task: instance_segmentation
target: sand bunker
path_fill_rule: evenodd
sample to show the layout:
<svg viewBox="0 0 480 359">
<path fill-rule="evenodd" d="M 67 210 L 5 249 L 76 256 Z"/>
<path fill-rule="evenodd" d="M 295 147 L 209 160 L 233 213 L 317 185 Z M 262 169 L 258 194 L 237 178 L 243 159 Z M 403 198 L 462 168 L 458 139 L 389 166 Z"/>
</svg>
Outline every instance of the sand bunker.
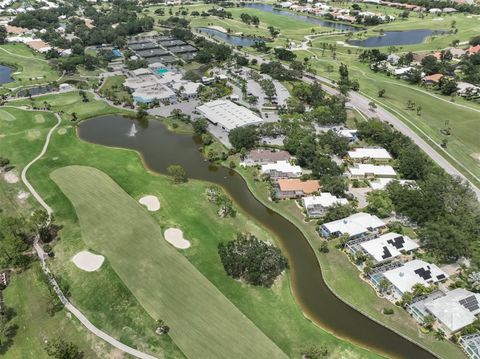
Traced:
<svg viewBox="0 0 480 359">
<path fill-rule="evenodd" d="M 0 119 L 8 121 L 15 121 L 16 119 L 13 115 L 8 112 L 4 110 L 0 110 Z"/>
<path fill-rule="evenodd" d="M 143 197 L 139 200 L 139 203 L 147 207 L 147 210 L 152 212 L 157 211 L 160 209 L 160 203 L 157 197 L 152 195 L 148 195 Z"/>
<path fill-rule="evenodd" d="M 19 191 L 17 195 L 17 199 L 22 200 L 28 199 L 27 198 L 31 195 L 27 192 L 23 191 Z"/>
<path fill-rule="evenodd" d="M 56 132 L 60 135 L 65 135 L 67 133 L 67 129 L 65 128 L 61 128 Z"/>
<path fill-rule="evenodd" d="M 88 272 L 92 272 L 98 270 L 102 265 L 104 261 L 104 256 L 94 254 L 90 252 L 86 251 L 81 251 L 75 255 L 72 259 L 74 263 L 78 268 Z"/>
<path fill-rule="evenodd" d="M 32 140 L 38 139 L 40 137 L 41 133 L 39 129 L 31 129 L 27 131 L 27 139 Z"/>
<path fill-rule="evenodd" d="M 41 114 L 37 114 L 33 117 L 35 118 L 35 122 L 38 123 L 44 123 L 45 121 L 45 119 L 43 115 Z"/>
<path fill-rule="evenodd" d="M 228 32 L 224 27 L 215 25 L 210 25 L 207 27 L 218 31 L 219 31 L 223 33 L 227 33 Z"/>
<path fill-rule="evenodd" d="M 17 183 L 19 182 L 19 178 L 18 175 L 15 170 L 10 171 L 6 172 L 3 175 L 4 180 L 8 183 Z"/>
<path fill-rule="evenodd" d="M 179 229 L 175 228 L 168 228 L 164 233 L 165 240 L 167 241 L 175 247 L 181 249 L 186 249 L 190 247 L 191 246 L 190 241 L 186 240 L 183 236 L 183 232 Z"/>
</svg>

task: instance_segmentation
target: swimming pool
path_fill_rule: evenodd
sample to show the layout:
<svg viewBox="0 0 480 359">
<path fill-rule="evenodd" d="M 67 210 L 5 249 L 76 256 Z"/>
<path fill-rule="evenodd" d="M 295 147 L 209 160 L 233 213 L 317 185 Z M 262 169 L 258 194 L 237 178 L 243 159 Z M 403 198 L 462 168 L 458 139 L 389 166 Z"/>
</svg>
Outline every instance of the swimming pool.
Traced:
<svg viewBox="0 0 480 359">
<path fill-rule="evenodd" d="M 158 68 L 155 72 L 158 74 L 163 74 L 168 72 L 170 71 L 166 68 Z"/>
<path fill-rule="evenodd" d="M 114 56 L 116 57 L 120 57 L 122 56 L 122 52 L 118 49 L 113 49 L 112 51 Z"/>
</svg>

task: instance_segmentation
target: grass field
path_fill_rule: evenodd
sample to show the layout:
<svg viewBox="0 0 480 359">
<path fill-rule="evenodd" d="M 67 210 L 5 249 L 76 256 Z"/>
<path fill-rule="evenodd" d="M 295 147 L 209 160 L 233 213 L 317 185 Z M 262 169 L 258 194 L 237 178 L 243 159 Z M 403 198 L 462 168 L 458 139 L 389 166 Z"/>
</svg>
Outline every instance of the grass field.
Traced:
<svg viewBox="0 0 480 359">
<path fill-rule="evenodd" d="M 103 96 L 112 101 L 117 102 L 123 103 L 128 102 L 134 102 L 131 94 L 123 88 L 123 83 L 125 80 L 125 76 L 121 75 L 113 76 L 107 77 L 98 92 Z"/>
<path fill-rule="evenodd" d="M 119 276 L 153 318 L 164 319 L 172 329 L 169 334 L 184 353 L 190 358 L 224 358 L 230 356 L 238 358 L 282 358 L 287 356 L 230 302 L 180 253 L 163 240 L 161 229 L 140 205 L 119 187 L 111 178 L 96 169 L 82 166 L 73 166 L 57 170 L 50 175 L 72 202 L 76 210 L 82 230 L 82 237 L 88 246 L 105 255 Z"/>
<path fill-rule="evenodd" d="M 198 198 L 204 195 L 207 184 L 189 180 L 188 185 L 174 186 L 168 178 L 148 173 L 143 166 L 138 155 L 131 151 L 110 149 L 85 143 L 77 138 L 74 131 L 68 131 L 65 135 L 54 134 L 48 151 L 44 158 L 30 169 L 29 179 L 54 209 L 57 222 L 62 225 L 61 240 L 54 248 L 56 258 L 49 263 L 55 273 L 59 273 L 70 284 L 73 302 L 98 327 L 127 344 L 162 358 L 182 358 L 183 354 L 169 337 L 159 337 L 153 333 L 154 320 L 139 303 L 115 272 L 111 262 L 107 260 L 100 271 L 92 273 L 84 272 L 75 267 L 69 259 L 80 250 L 95 249 L 84 242 L 75 212 L 69 201 L 49 178 L 50 173 L 56 169 L 71 165 L 93 166 L 105 172 L 130 195 L 137 199 L 149 193 L 159 196 L 162 206 L 161 210 L 153 215 L 162 229 L 172 226 L 179 226 L 193 245 L 185 254 L 189 261 L 264 333 L 272 340 L 290 357 L 299 357 L 302 349 L 313 344 L 326 344 L 332 357 L 351 358 L 378 358 L 378 356 L 332 336 L 305 318 L 292 295 L 289 278 L 285 275 L 270 289 L 247 286 L 227 276 L 217 254 L 217 243 L 234 237 L 238 231 L 250 231 L 265 240 L 274 240 L 270 233 L 239 211 L 236 218 L 219 221 L 215 206 L 202 201 L 192 202 L 192 198 Z M 16 145 L 3 146 L 0 140 L 0 151 L 7 157 L 12 157 L 20 143 L 27 149 L 14 160 L 18 167 L 30 160 L 39 149 L 35 142 L 25 142 L 19 137 Z M 19 110 L 16 121 L 8 122 L 20 126 L 22 121 L 31 121 L 35 123 L 34 114 Z M 93 108 L 97 106 L 92 102 L 83 106 Z M 19 132 L 15 127 L 9 127 L 12 133 Z M 0 126 L 0 133 L 6 132 Z M 49 117 L 45 114 L 47 123 Z"/>
<path fill-rule="evenodd" d="M 33 52 L 29 47 L 23 44 L 7 44 L 3 45 L 0 45 L 0 63 L 6 65 L 13 66 L 15 69 L 12 74 L 12 76 L 16 81 L 2 85 L 6 88 L 14 88 L 20 86 L 24 86 L 36 84 L 46 84 L 53 81 L 56 81 L 60 76 L 48 63 L 43 56 L 38 53 Z"/>
<path fill-rule="evenodd" d="M 428 348 L 442 358 L 458 358 L 462 356 L 461 350 L 449 341 L 437 341 L 433 335 L 423 334 L 418 330 L 418 325 L 415 321 L 407 312 L 384 299 L 378 297 L 370 285 L 361 280 L 357 268 L 350 263 L 344 253 L 335 248 L 335 242 L 329 242 L 329 254 L 321 254 L 317 249 L 315 252 L 320 263 L 323 275 L 330 288 L 345 301 L 361 312 L 365 313 L 391 328 L 403 334 L 412 340 L 419 343 Z M 303 214 L 294 201 L 282 201 L 275 203 L 268 200 L 268 189 L 265 182 L 253 181 L 253 168 L 241 169 L 237 170 L 246 180 L 251 190 L 260 201 L 290 220 L 301 230 L 314 249 L 319 248 L 321 239 L 316 231 L 316 221 L 305 222 Z M 394 315 L 386 315 L 382 313 L 383 308 L 394 308 Z"/>
</svg>

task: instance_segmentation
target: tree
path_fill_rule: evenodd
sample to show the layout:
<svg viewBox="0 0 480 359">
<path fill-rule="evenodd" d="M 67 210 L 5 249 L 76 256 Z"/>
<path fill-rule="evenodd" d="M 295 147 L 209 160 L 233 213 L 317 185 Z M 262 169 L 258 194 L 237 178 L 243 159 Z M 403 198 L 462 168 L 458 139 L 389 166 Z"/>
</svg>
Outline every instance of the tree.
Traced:
<svg viewBox="0 0 480 359">
<path fill-rule="evenodd" d="M 431 330 L 436 320 L 434 316 L 430 314 L 427 314 L 423 319 L 423 324 L 427 329 Z"/>
<path fill-rule="evenodd" d="M 56 338 L 46 344 L 45 349 L 48 355 L 53 357 L 56 359 L 82 359 L 84 356 L 83 352 L 79 350 L 78 346 L 71 342 L 68 342 L 61 338 Z"/>
<path fill-rule="evenodd" d="M 192 126 L 193 126 L 194 133 L 197 135 L 201 135 L 207 132 L 208 125 L 208 121 L 207 120 L 202 118 L 193 122 Z"/>
<path fill-rule="evenodd" d="M 164 320 L 160 319 L 156 321 L 156 328 L 155 332 L 160 335 L 162 335 L 166 334 L 170 331 L 170 327 L 165 324 Z"/>
<path fill-rule="evenodd" d="M 136 115 L 136 119 L 140 121 L 143 121 L 147 119 L 148 115 L 147 111 L 145 109 L 141 108 L 140 107 L 137 111 Z"/>
<path fill-rule="evenodd" d="M 333 221 L 350 216 L 351 214 L 355 213 L 355 209 L 351 204 L 343 205 L 338 204 L 334 204 L 333 206 L 328 207 L 328 208 L 323 217 L 321 221 L 325 223 Z"/>
<path fill-rule="evenodd" d="M 405 306 L 408 304 L 411 304 L 413 300 L 413 296 L 412 293 L 408 292 L 406 292 L 402 295 L 401 302 L 402 300 L 402 305 Z"/>
<path fill-rule="evenodd" d="M 171 165 L 167 167 L 167 173 L 171 176 L 173 177 L 173 181 L 177 184 L 187 182 L 188 178 L 187 177 L 186 172 L 182 166 L 178 165 Z"/>
<path fill-rule="evenodd" d="M 328 243 L 326 240 L 322 240 L 318 249 L 320 253 L 327 253 L 329 252 Z"/>
<path fill-rule="evenodd" d="M 302 357 L 305 359 L 319 359 L 319 358 L 328 356 L 329 352 L 328 348 L 324 345 L 321 345 L 319 348 L 316 344 L 306 348 L 301 351 Z"/>
<path fill-rule="evenodd" d="M 279 60 L 286 61 L 293 61 L 297 56 L 296 54 L 289 50 L 282 48 L 275 48 L 274 51 L 275 55 Z"/>
<path fill-rule="evenodd" d="M 5 44 L 8 36 L 8 34 L 5 27 L 4 26 L 0 26 L 0 44 Z"/>
<path fill-rule="evenodd" d="M 258 137 L 257 128 L 254 126 L 244 126 L 242 127 L 238 127 L 232 130 L 228 135 L 230 142 L 234 148 L 238 151 L 243 148 L 248 150 L 254 147 L 257 141 Z"/>
<path fill-rule="evenodd" d="M 376 215 L 381 218 L 385 218 L 391 215 L 393 211 L 394 207 L 392 202 L 387 192 L 379 190 L 375 190 L 368 193 L 367 196 L 368 206 L 367 204 L 366 210 L 371 214 Z"/>
<path fill-rule="evenodd" d="M 448 96 L 454 94 L 457 90 L 457 82 L 453 79 L 448 78 L 444 76 L 440 80 L 439 85 L 441 93 Z"/>
<path fill-rule="evenodd" d="M 379 98 L 383 98 L 385 96 L 386 90 L 384 89 L 380 89 L 378 92 L 378 96 Z"/>
</svg>

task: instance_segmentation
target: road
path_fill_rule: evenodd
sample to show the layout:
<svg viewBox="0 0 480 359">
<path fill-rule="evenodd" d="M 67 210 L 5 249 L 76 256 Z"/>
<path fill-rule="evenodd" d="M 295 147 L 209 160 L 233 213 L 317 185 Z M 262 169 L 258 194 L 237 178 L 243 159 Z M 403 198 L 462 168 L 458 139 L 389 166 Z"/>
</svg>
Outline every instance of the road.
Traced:
<svg viewBox="0 0 480 359">
<path fill-rule="evenodd" d="M 155 357 L 132 348 L 122 343 L 96 327 L 72 304 L 70 302 L 63 293 L 55 278 L 50 271 L 46 263 L 47 256 L 43 249 L 39 243 L 39 237 L 37 236 L 34 241 L 34 247 L 40 260 L 42 269 L 48 278 L 50 284 L 54 289 L 57 295 L 67 310 L 81 322 L 91 333 L 107 342 L 116 348 L 137 358 L 144 359 L 156 359 Z M 25 166 L 21 173 L 21 179 L 23 183 L 37 201 L 47 212 L 50 218 L 53 212 L 51 208 L 38 193 L 27 178 L 27 173 L 30 167 L 40 159 L 47 152 L 51 137 L 62 121 L 60 116 L 56 113 L 57 123 L 49 130 L 43 147 L 40 153 L 31 161 Z"/>
</svg>

